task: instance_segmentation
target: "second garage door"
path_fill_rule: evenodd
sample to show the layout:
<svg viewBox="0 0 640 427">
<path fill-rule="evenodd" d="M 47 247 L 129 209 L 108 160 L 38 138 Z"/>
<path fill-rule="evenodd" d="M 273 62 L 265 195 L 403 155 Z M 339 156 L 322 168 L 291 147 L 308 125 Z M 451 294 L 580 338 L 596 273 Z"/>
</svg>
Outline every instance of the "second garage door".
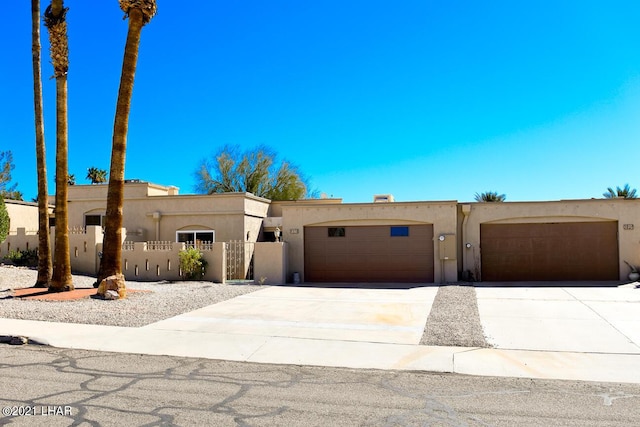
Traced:
<svg viewBox="0 0 640 427">
<path fill-rule="evenodd" d="M 545 281 L 568 280 L 617 280 L 619 276 L 618 242 L 617 235 L 618 224 L 614 221 L 604 222 L 540 223 L 530 224 L 481 224 L 482 281 Z"/>
<path fill-rule="evenodd" d="M 391 226 L 304 227 L 305 265 L 305 282 L 378 282 L 431 283 L 434 279 L 433 225 L 414 225 L 406 226 Z"/>
</svg>

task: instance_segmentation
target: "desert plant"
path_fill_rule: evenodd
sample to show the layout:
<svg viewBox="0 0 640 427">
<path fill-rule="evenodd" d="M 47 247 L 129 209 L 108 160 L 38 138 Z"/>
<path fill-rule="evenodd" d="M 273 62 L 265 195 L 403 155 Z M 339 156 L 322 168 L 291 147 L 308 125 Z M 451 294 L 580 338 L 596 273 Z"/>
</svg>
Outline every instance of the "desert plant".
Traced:
<svg viewBox="0 0 640 427">
<path fill-rule="evenodd" d="M 17 266 L 27 266 L 32 267 L 37 266 L 38 262 L 38 255 L 36 250 L 20 250 L 22 251 L 15 250 L 11 250 L 4 258 L 12 263 Z"/>
<path fill-rule="evenodd" d="M 202 253 L 196 248 L 192 247 L 180 252 L 179 256 L 181 276 L 184 280 L 195 280 L 202 279 L 204 276 L 207 263 L 205 259 L 202 257 Z"/>
<path fill-rule="evenodd" d="M 506 198 L 506 194 L 498 194 L 497 192 L 489 191 L 485 191 L 487 192 L 480 193 L 476 193 L 474 197 L 475 201 L 478 202 L 504 202 Z"/>
<path fill-rule="evenodd" d="M 87 169 L 87 174 L 86 178 L 90 180 L 91 184 L 98 184 L 107 182 L 107 170 L 101 169 L 95 167 L 91 167 Z"/>
<path fill-rule="evenodd" d="M 10 220 L 3 198 L 0 194 L 0 242 L 3 242 L 6 238 L 9 232 Z"/>
<path fill-rule="evenodd" d="M 48 191 L 44 126 L 42 83 L 41 71 L 40 0 L 31 0 L 32 10 L 32 60 L 34 96 L 34 116 L 38 195 L 37 199 L 38 207 L 38 252 L 39 256 L 38 271 L 35 287 L 47 288 L 51 279 L 53 270 L 49 229 L 49 209 L 47 197 Z"/>
<path fill-rule="evenodd" d="M 70 257 L 68 214 L 68 189 L 70 178 L 68 171 L 68 89 L 67 80 L 69 60 L 67 27 L 66 16 L 68 9 L 64 7 L 64 0 L 51 0 L 50 5 L 45 9 L 44 21 L 49 33 L 51 62 L 53 66 L 56 83 L 56 156 L 55 227 L 53 263 L 53 271 L 49 289 L 53 292 L 74 291 Z"/>
<path fill-rule="evenodd" d="M 117 100 L 112 139 L 111 159 L 110 163 L 106 210 L 106 219 L 103 244 L 103 255 L 98 275 L 98 282 L 109 275 L 122 275 L 122 237 L 125 167 L 128 128 L 134 79 L 136 72 L 140 42 L 141 32 L 144 25 L 148 24 L 156 13 L 157 7 L 155 0 L 119 0 L 120 7 L 128 21 L 128 28 Z"/>
<path fill-rule="evenodd" d="M 625 184 L 624 187 L 616 187 L 615 191 L 613 188 L 609 187 L 603 195 L 606 198 L 616 198 L 633 199 L 637 198 L 636 189 L 631 189 L 629 184 Z"/>
<path fill-rule="evenodd" d="M 209 159 L 204 159 L 195 174 L 196 180 L 196 192 L 209 194 L 231 192 L 246 192 L 272 200 L 295 200 L 303 198 L 308 194 L 308 186 L 306 180 L 297 167 L 286 161 L 278 161 L 275 151 L 268 147 L 261 146 L 243 151 L 239 146 L 228 145 L 223 147 Z"/>
</svg>

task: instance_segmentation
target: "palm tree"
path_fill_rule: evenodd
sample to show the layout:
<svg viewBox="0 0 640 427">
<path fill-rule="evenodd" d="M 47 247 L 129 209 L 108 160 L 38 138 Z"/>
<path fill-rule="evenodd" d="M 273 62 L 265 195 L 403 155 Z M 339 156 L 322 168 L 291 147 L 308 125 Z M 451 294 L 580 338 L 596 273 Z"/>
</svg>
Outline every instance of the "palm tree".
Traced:
<svg viewBox="0 0 640 427">
<path fill-rule="evenodd" d="M 155 0 L 119 0 L 120 6 L 129 20 L 128 30 L 115 115 L 107 202 L 105 232 L 102 261 L 97 283 L 107 277 L 116 275 L 119 289 L 125 287 L 121 264 L 123 211 L 125 157 L 127 132 L 132 93 L 140 41 L 141 31 L 144 25 L 150 22 L 156 12 L 157 8 Z"/>
<path fill-rule="evenodd" d="M 39 219 L 38 236 L 38 273 L 35 287 L 40 288 L 48 287 L 52 276 L 52 265 L 49 232 L 48 196 L 46 166 L 46 159 L 44 135 L 43 103 L 42 88 L 41 65 L 40 22 L 40 0 L 32 0 L 32 62 L 34 82 L 34 105 L 37 171 L 38 193 L 38 215 Z"/>
<path fill-rule="evenodd" d="M 54 268 L 49 290 L 53 292 L 69 291 L 74 289 L 71 272 L 68 221 L 67 194 L 68 162 L 67 76 L 68 66 L 68 43 L 66 19 L 68 8 L 64 8 L 63 0 L 52 0 L 45 12 L 45 23 L 49 32 L 51 60 L 54 67 L 54 76 L 56 80 L 56 191 L 55 200 L 56 204 L 55 213 L 56 220 L 55 235 Z"/>
<path fill-rule="evenodd" d="M 90 180 L 92 184 L 105 183 L 107 180 L 107 171 L 103 169 L 99 169 L 95 167 L 89 167 L 88 170 L 86 178 Z"/>
<path fill-rule="evenodd" d="M 503 202 L 507 199 L 505 194 L 498 194 L 497 192 L 487 191 L 486 192 L 480 193 L 476 193 L 474 197 L 475 201 L 480 202 Z"/>
<path fill-rule="evenodd" d="M 603 193 L 604 198 L 616 198 L 633 199 L 637 198 L 636 189 L 631 189 L 628 183 L 622 188 L 618 187 L 617 186 L 615 192 L 611 187 L 607 188 L 607 192 Z"/>
</svg>

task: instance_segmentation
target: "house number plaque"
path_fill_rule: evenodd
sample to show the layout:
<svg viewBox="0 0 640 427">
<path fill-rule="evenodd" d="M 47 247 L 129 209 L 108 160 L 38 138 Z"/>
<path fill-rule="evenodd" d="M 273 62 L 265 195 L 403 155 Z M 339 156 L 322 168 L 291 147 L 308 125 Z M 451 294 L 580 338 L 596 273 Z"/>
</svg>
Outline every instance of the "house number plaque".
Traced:
<svg viewBox="0 0 640 427">
<path fill-rule="evenodd" d="M 634 224 L 623 224 L 623 229 L 626 230 L 634 230 Z"/>
</svg>

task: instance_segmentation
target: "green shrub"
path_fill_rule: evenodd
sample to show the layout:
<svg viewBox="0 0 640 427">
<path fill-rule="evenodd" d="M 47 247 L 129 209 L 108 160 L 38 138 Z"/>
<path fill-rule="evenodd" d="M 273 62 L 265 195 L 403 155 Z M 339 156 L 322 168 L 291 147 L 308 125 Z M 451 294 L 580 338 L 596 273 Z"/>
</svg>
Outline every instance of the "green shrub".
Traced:
<svg viewBox="0 0 640 427">
<path fill-rule="evenodd" d="M 181 275 L 184 280 L 198 280 L 204 278 L 205 270 L 207 264 L 206 260 L 202 258 L 202 254 L 197 248 L 189 248 L 179 253 Z"/>
<path fill-rule="evenodd" d="M 36 250 L 23 250 L 21 251 L 11 250 L 4 258 L 12 263 L 17 266 L 25 266 L 34 267 L 38 265 L 38 255 Z"/>
<path fill-rule="evenodd" d="M 2 242 L 8 237 L 10 219 L 2 196 L 0 196 L 0 242 Z"/>
</svg>

